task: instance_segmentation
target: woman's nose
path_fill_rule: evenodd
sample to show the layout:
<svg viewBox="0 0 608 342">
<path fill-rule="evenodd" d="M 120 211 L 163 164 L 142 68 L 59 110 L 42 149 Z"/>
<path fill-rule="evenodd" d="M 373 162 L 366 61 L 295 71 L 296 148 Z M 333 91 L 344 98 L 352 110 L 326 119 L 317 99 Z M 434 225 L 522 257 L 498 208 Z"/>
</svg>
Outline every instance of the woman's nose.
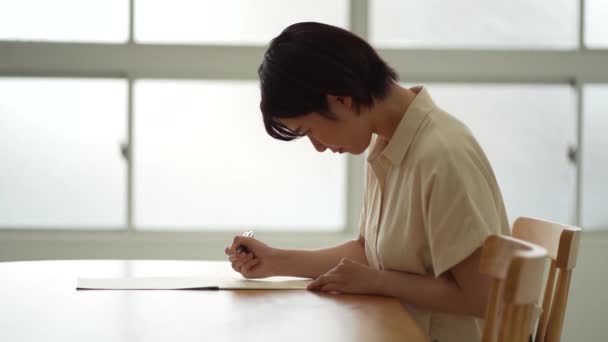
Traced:
<svg viewBox="0 0 608 342">
<path fill-rule="evenodd" d="M 309 140 L 310 140 L 312 144 L 318 152 L 324 152 L 327 148 L 326 146 L 321 143 L 317 141 L 313 138 L 309 136 Z"/>
</svg>

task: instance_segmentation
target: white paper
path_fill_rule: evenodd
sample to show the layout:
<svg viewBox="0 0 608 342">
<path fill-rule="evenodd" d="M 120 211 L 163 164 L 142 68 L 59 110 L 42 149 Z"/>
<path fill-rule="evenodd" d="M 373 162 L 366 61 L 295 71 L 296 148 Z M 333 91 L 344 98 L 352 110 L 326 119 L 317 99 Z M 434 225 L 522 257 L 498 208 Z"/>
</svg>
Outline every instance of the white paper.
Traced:
<svg viewBox="0 0 608 342">
<path fill-rule="evenodd" d="M 224 281 L 219 285 L 219 289 L 229 290 L 244 289 L 256 289 L 279 290 L 304 290 L 312 280 L 308 279 L 301 279 L 297 279 L 273 280 L 249 280 L 245 279 L 227 280 Z"/>
<path fill-rule="evenodd" d="M 249 289 L 282 290 L 306 289 L 306 286 L 312 281 L 309 279 L 282 277 L 274 277 L 261 280 L 253 280 L 234 278 L 189 277 L 144 277 L 140 278 L 78 278 L 77 283 L 77 289 L 90 290 L 180 290 L 191 289 L 226 290 Z"/>
</svg>

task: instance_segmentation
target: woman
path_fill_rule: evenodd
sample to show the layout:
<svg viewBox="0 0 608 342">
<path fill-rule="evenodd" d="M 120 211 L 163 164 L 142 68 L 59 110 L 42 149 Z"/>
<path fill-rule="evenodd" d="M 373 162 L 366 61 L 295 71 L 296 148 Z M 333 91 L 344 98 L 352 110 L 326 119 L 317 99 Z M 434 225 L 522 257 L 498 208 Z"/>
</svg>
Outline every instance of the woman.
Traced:
<svg viewBox="0 0 608 342">
<path fill-rule="evenodd" d="M 284 141 L 306 136 L 319 153 L 329 149 L 333 152 L 359 154 L 370 148 L 367 163 L 367 178 L 358 239 L 320 250 L 285 250 L 271 247 L 253 238 L 237 236 L 225 251 L 235 270 L 248 278 L 259 278 L 277 275 L 315 278 L 309 290 L 394 296 L 404 303 L 421 328 L 437 341 L 479 341 L 490 281 L 479 273 L 480 247 L 490 234 L 509 234 L 508 221 L 499 188 L 487 158 L 467 127 L 434 104 L 426 87 L 403 88 L 398 84 L 396 74 L 364 40 L 345 30 L 320 23 L 298 23 L 287 28 L 271 42 L 258 71 L 261 83 L 261 109 L 266 130 L 270 136 Z M 248 252 L 236 254 L 239 245 L 247 246 Z"/>
</svg>

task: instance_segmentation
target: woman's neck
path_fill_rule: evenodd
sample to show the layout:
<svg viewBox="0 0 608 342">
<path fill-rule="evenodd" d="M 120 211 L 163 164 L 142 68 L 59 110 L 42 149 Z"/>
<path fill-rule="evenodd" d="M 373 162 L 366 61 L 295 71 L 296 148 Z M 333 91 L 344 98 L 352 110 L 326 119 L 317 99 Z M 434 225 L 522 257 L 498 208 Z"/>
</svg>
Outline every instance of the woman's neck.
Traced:
<svg viewBox="0 0 608 342">
<path fill-rule="evenodd" d="M 398 83 L 393 83 L 390 88 L 387 96 L 382 100 L 376 103 L 371 110 L 370 114 L 372 128 L 372 132 L 376 134 L 387 141 L 391 139 L 396 129 L 411 103 L 415 98 L 417 93 L 409 89 L 402 87 Z"/>
</svg>

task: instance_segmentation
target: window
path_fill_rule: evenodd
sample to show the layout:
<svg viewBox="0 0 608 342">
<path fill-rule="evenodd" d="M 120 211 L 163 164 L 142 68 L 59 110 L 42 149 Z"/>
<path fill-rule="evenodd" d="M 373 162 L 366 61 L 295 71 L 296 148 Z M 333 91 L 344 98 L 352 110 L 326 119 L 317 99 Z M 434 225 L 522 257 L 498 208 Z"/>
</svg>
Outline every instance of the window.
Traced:
<svg viewBox="0 0 608 342">
<path fill-rule="evenodd" d="M 135 2 L 135 37 L 138 42 L 151 43 L 181 43 L 194 44 L 265 45 L 289 24 L 300 21 L 313 21 L 322 22 L 345 28 L 348 28 L 348 2 L 344 0 L 330 1 L 317 0 L 299 1 L 291 1 L 288 6 L 281 0 L 234 1 L 167 0 L 161 1 L 140 0 Z"/>
<path fill-rule="evenodd" d="M 585 24 L 586 39 L 586 43 L 589 47 L 596 48 L 604 48 L 608 47 L 608 22 L 604 19 L 608 17 L 608 2 L 601 0 L 586 0 L 585 3 L 586 26 Z"/>
<path fill-rule="evenodd" d="M 608 129 L 608 84 L 601 85 L 590 85 L 584 88 L 584 126 L 583 157 L 582 212 L 582 224 L 588 229 L 599 229 L 608 225 L 608 213 L 605 208 L 608 201 L 608 184 L 605 177 L 608 173 L 608 137 L 606 133 Z"/>
<path fill-rule="evenodd" d="M 545 1 L 442 1 L 354 0 L 324 1 L 236 0 L 217 2 L 188 0 L 164 1 L 131 0 L 77 1 L 8 0 L 0 3 L 0 230 L 0 234 L 34 232 L 63 237 L 85 236 L 97 242 L 92 249 L 114 248 L 110 241 L 104 246 L 99 237 L 123 241 L 127 257 L 150 250 L 148 242 L 156 238 L 160 246 L 183 243 L 184 257 L 218 257 L 217 244 L 239 231 L 253 227 L 270 237 L 265 241 L 289 241 L 294 247 L 315 247 L 356 235 L 362 198 L 365 157 L 318 154 L 306 140 L 284 143 L 270 139 L 264 131 L 258 109 L 259 93 L 256 71 L 268 41 L 289 24 L 298 21 L 319 21 L 347 28 L 369 40 L 408 84 L 426 84 L 438 104 L 465 122 L 480 141 L 497 173 L 511 222 L 519 215 L 536 216 L 601 229 L 608 227 L 608 219 L 602 210 L 608 191 L 603 180 L 606 169 L 606 115 L 608 42 L 605 1 Z"/>
<path fill-rule="evenodd" d="M 86 1 L 72 0 L 55 0 L 51 1 L 39 0 L 9 0 L 0 3 L 0 40 L 37 41 L 105 42 L 126 42 L 128 38 L 129 18 L 129 0 L 90 0 Z"/>
<path fill-rule="evenodd" d="M 358 182 L 347 170 L 348 164 L 346 157 L 318 154 L 306 139 L 289 143 L 274 142 L 264 131 L 259 112 L 259 86 L 253 76 L 260 59 L 259 51 L 288 24 L 299 21 L 319 21 L 347 28 L 349 24 L 349 1 L 296 1 L 287 6 L 279 0 L 209 2 L 193 1 L 98 1 L 85 4 L 64 0 L 49 5 L 42 1 L 7 1 L 0 12 L 0 39 L 4 39 L 9 63 L 33 63 L 35 67 L 13 66 L 13 70 L 34 70 L 26 75 L 48 74 L 62 78 L 3 78 L 0 96 L 0 133 L 4 133 L 0 159 L 6 166 L 0 178 L 0 228 L 45 229 L 171 231 L 236 231 L 253 226 L 259 231 L 342 232 L 358 213 L 348 196 L 347 181 Z M 168 75 L 190 76 L 206 63 L 204 51 L 198 60 L 172 44 L 189 44 L 192 52 L 203 46 L 220 62 L 210 75 L 191 80 L 151 79 L 150 75 L 171 65 Z M 256 58 L 247 68 L 239 64 L 240 54 L 229 48 L 242 49 Z M 157 49 L 177 59 L 165 63 L 153 52 L 144 49 Z M 20 48 L 45 50 L 24 52 L 27 58 L 19 58 Z M 165 66 L 147 66 L 158 62 Z M 239 74 L 239 67 L 249 72 Z"/>
<path fill-rule="evenodd" d="M 119 228 L 124 227 L 126 221 L 125 184 L 125 163 L 120 154 L 119 145 L 126 140 L 126 84 L 125 80 L 28 78 L 0 78 L 0 163 L 1 167 L 0 186 L 0 227 L 31 227 L 35 228 L 56 227 L 77 227 Z"/>
<path fill-rule="evenodd" d="M 577 47 L 578 13 L 577 2 L 568 0 L 551 1 L 550 7 L 545 0 L 527 0 L 509 1 L 493 0 L 481 2 L 477 0 L 445 1 L 440 0 L 414 1 L 386 0 L 371 0 L 370 37 L 372 42 L 382 47 L 407 48 L 417 47 L 434 48 L 478 48 L 501 49 L 547 48 L 552 49 L 573 49 Z"/>
<path fill-rule="evenodd" d="M 155 230 L 170 227 L 181 229 L 236 229 L 249 226 L 272 230 L 315 230 L 338 231 L 344 228 L 346 212 L 346 159 L 342 156 L 317 153 L 306 138 L 290 142 L 273 141 L 265 132 L 259 112 L 259 87 L 256 81 L 153 81 L 146 80 L 135 83 L 135 112 L 134 152 L 135 188 L 135 227 Z"/>
</svg>

